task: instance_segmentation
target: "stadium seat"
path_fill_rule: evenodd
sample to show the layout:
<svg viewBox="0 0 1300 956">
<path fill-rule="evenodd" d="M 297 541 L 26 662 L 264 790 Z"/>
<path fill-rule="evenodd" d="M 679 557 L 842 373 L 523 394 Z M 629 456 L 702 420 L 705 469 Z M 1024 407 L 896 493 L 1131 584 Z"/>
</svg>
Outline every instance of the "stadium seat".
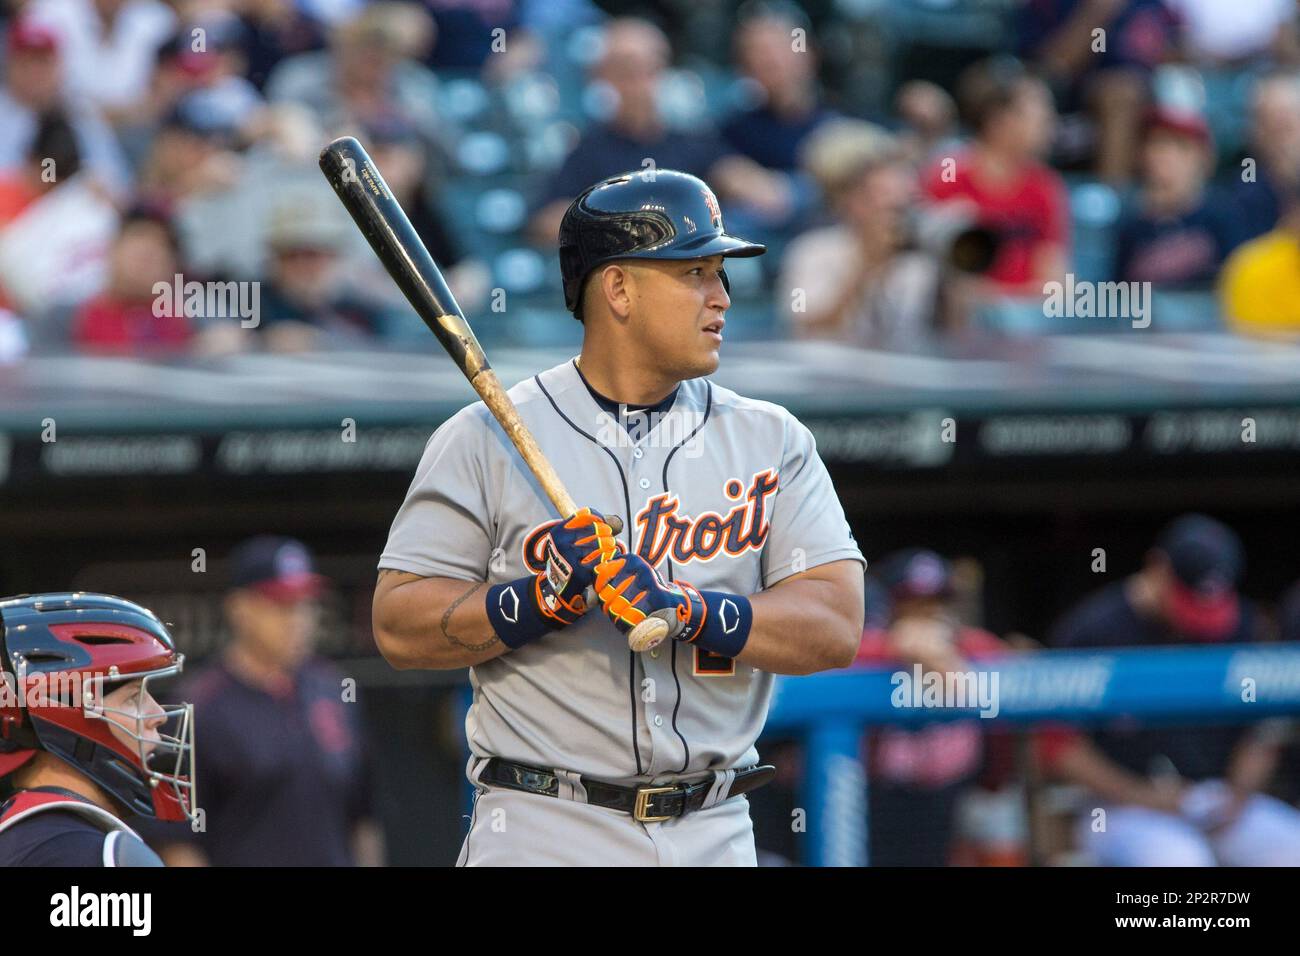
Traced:
<svg viewBox="0 0 1300 956">
<path fill-rule="evenodd" d="M 456 157 L 460 167 L 469 173 L 482 176 L 503 173 L 509 168 L 511 159 L 511 150 L 504 136 L 494 131 L 483 130 L 469 133 L 462 138 L 456 147 Z"/>
<path fill-rule="evenodd" d="M 1149 334 L 1218 331 L 1224 329 L 1217 302 L 1212 292 L 1155 289 L 1149 304 L 1150 326 L 1136 329 L 1130 321 L 1113 317 L 1056 317 L 1046 315 L 1042 299 L 1001 299 L 982 307 L 974 317 L 976 326 L 990 332 L 1010 336 L 1031 336 L 1047 334 Z"/>
<path fill-rule="evenodd" d="M 841 6 L 850 9 L 852 18 L 859 19 L 880 15 L 894 37 L 913 42 L 945 46 L 994 48 L 1005 44 L 1006 17 L 1017 4 L 1014 0 L 882 0 L 841 0 Z"/>
<path fill-rule="evenodd" d="M 546 122 L 557 115 L 561 107 L 560 89 L 555 78 L 543 73 L 531 72 L 514 78 L 508 82 L 502 92 L 501 101 L 505 110 L 517 124 L 526 128 Z"/>
<path fill-rule="evenodd" d="M 581 339 L 580 331 L 574 318 L 561 304 L 558 308 L 554 306 L 528 305 L 512 307 L 507 313 L 510 317 L 507 324 L 509 344 L 513 347 L 548 347 L 573 346 L 575 355 Z"/>
<path fill-rule="evenodd" d="M 449 119 L 469 128 L 484 118 L 491 104 L 490 95 L 481 82 L 474 76 L 459 76 L 445 79 L 439 91 L 439 111 Z"/>
<path fill-rule="evenodd" d="M 721 121 L 734 112 L 751 106 L 759 102 L 761 97 L 756 91 L 754 81 L 739 77 L 723 63 L 693 57 L 689 62 L 689 69 L 699 80 L 702 85 L 704 98 L 709 114 Z"/>
<path fill-rule="evenodd" d="M 528 247 L 512 247 L 498 255 L 492 263 L 493 285 L 504 289 L 508 294 L 519 293 L 526 294 L 535 293 L 545 288 L 547 271 L 550 264 L 546 258 L 536 250 Z"/>
<path fill-rule="evenodd" d="M 516 232 L 524 226 L 527 209 L 524 197 L 518 190 L 510 188 L 491 188 L 483 191 L 477 195 L 474 208 L 474 220 L 479 227 L 493 234 L 507 234 Z"/>
<path fill-rule="evenodd" d="M 441 190 L 441 205 L 446 215 L 449 232 L 456 236 L 467 254 L 490 258 L 512 247 L 523 243 L 521 232 L 526 226 L 528 189 L 523 187 L 521 177 L 511 174 L 495 176 L 458 176 L 446 182 Z"/>
<path fill-rule="evenodd" d="M 1218 70 L 1211 69 L 1202 71 L 1206 101 L 1205 114 L 1215 140 L 1216 153 L 1221 159 L 1232 160 L 1246 143 L 1250 91 L 1256 77 L 1252 72 L 1237 70 Z"/>
<path fill-rule="evenodd" d="M 1152 306 L 1152 328 L 1164 332 L 1189 332 L 1220 331 L 1225 329 L 1216 295 L 1208 291 L 1155 290 Z"/>
<path fill-rule="evenodd" d="M 1121 198 L 1115 189 L 1107 184 L 1091 181 L 1078 181 L 1070 185 L 1070 206 L 1073 220 L 1072 241 L 1073 272 L 1079 280 L 1104 281 L 1110 278 L 1116 229 L 1122 207 Z"/>
<path fill-rule="evenodd" d="M 418 315 L 412 309 L 393 309 L 381 315 L 375 324 L 379 341 L 404 352 L 440 350 L 441 346 Z M 476 322 L 475 329 L 480 341 L 485 339 Z"/>
<path fill-rule="evenodd" d="M 1009 336 L 1032 336 L 1045 334 L 1049 332 L 1062 332 L 1068 330 L 1059 326 L 1065 322 L 1076 322 L 1080 320 L 1049 319 L 1044 313 L 1043 302 L 1038 299 L 1021 299 L 1003 298 L 984 305 L 976 311 L 972 321 L 975 326 L 986 331 Z"/>
<path fill-rule="evenodd" d="M 535 127 L 525 134 L 520 144 L 522 157 L 528 170 L 548 173 L 558 169 L 579 138 L 580 132 L 575 124 L 566 120 L 557 119 L 542 125 Z"/>
</svg>

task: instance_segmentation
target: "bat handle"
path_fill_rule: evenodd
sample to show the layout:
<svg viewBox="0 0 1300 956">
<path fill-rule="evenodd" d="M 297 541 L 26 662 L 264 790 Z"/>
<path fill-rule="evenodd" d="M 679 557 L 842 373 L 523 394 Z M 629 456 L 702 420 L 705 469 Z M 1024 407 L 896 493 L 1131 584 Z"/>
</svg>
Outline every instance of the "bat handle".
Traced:
<svg viewBox="0 0 1300 956">
<path fill-rule="evenodd" d="M 579 508 L 552 466 L 523 422 L 494 371 L 485 365 L 469 381 L 501 425 L 549 499 L 563 518 L 570 518 Z M 623 521 L 617 515 L 609 515 L 606 520 L 615 536 L 623 530 Z"/>
</svg>

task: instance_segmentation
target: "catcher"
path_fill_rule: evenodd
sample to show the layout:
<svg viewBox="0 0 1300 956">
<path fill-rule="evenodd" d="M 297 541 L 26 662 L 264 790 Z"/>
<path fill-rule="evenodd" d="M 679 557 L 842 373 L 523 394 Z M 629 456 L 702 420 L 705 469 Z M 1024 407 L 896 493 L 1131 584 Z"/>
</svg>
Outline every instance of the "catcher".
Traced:
<svg viewBox="0 0 1300 956">
<path fill-rule="evenodd" d="M 151 695 L 150 682 L 178 674 L 184 663 L 164 625 L 148 609 L 119 598 L 89 593 L 57 593 L 0 600 L 0 808 L 0 866 L 163 866 L 162 862 L 125 821 L 133 814 L 175 821 L 195 819 L 194 785 L 189 771 L 193 750 L 193 726 L 189 704 L 162 708 Z"/>
</svg>

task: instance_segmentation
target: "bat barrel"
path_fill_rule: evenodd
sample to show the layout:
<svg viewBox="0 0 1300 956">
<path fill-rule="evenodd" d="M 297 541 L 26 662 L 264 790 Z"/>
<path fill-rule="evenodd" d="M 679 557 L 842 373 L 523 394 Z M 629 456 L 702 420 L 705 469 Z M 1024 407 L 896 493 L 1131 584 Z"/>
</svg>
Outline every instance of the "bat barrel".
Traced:
<svg viewBox="0 0 1300 956">
<path fill-rule="evenodd" d="M 422 320 L 427 324 L 471 382 L 480 371 L 491 366 L 439 269 L 366 150 L 355 137 L 341 137 L 324 148 L 319 156 L 319 165 L 326 178 L 393 279 Z"/>
</svg>

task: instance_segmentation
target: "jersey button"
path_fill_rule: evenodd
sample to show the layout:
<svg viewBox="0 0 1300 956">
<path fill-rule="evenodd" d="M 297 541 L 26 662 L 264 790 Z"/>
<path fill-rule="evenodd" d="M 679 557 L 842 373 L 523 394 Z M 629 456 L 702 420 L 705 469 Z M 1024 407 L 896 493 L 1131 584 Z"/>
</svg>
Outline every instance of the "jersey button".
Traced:
<svg viewBox="0 0 1300 956">
<path fill-rule="evenodd" d="M 650 479 L 643 477 L 638 482 L 640 488 L 644 490 L 650 488 Z"/>
<path fill-rule="evenodd" d="M 656 715 L 654 719 L 654 724 L 657 726 L 662 726 L 663 722 L 662 716 Z"/>
<path fill-rule="evenodd" d="M 639 459 L 644 458 L 644 450 L 638 447 L 634 449 L 633 454 L 634 458 Z"/>
</svg>

